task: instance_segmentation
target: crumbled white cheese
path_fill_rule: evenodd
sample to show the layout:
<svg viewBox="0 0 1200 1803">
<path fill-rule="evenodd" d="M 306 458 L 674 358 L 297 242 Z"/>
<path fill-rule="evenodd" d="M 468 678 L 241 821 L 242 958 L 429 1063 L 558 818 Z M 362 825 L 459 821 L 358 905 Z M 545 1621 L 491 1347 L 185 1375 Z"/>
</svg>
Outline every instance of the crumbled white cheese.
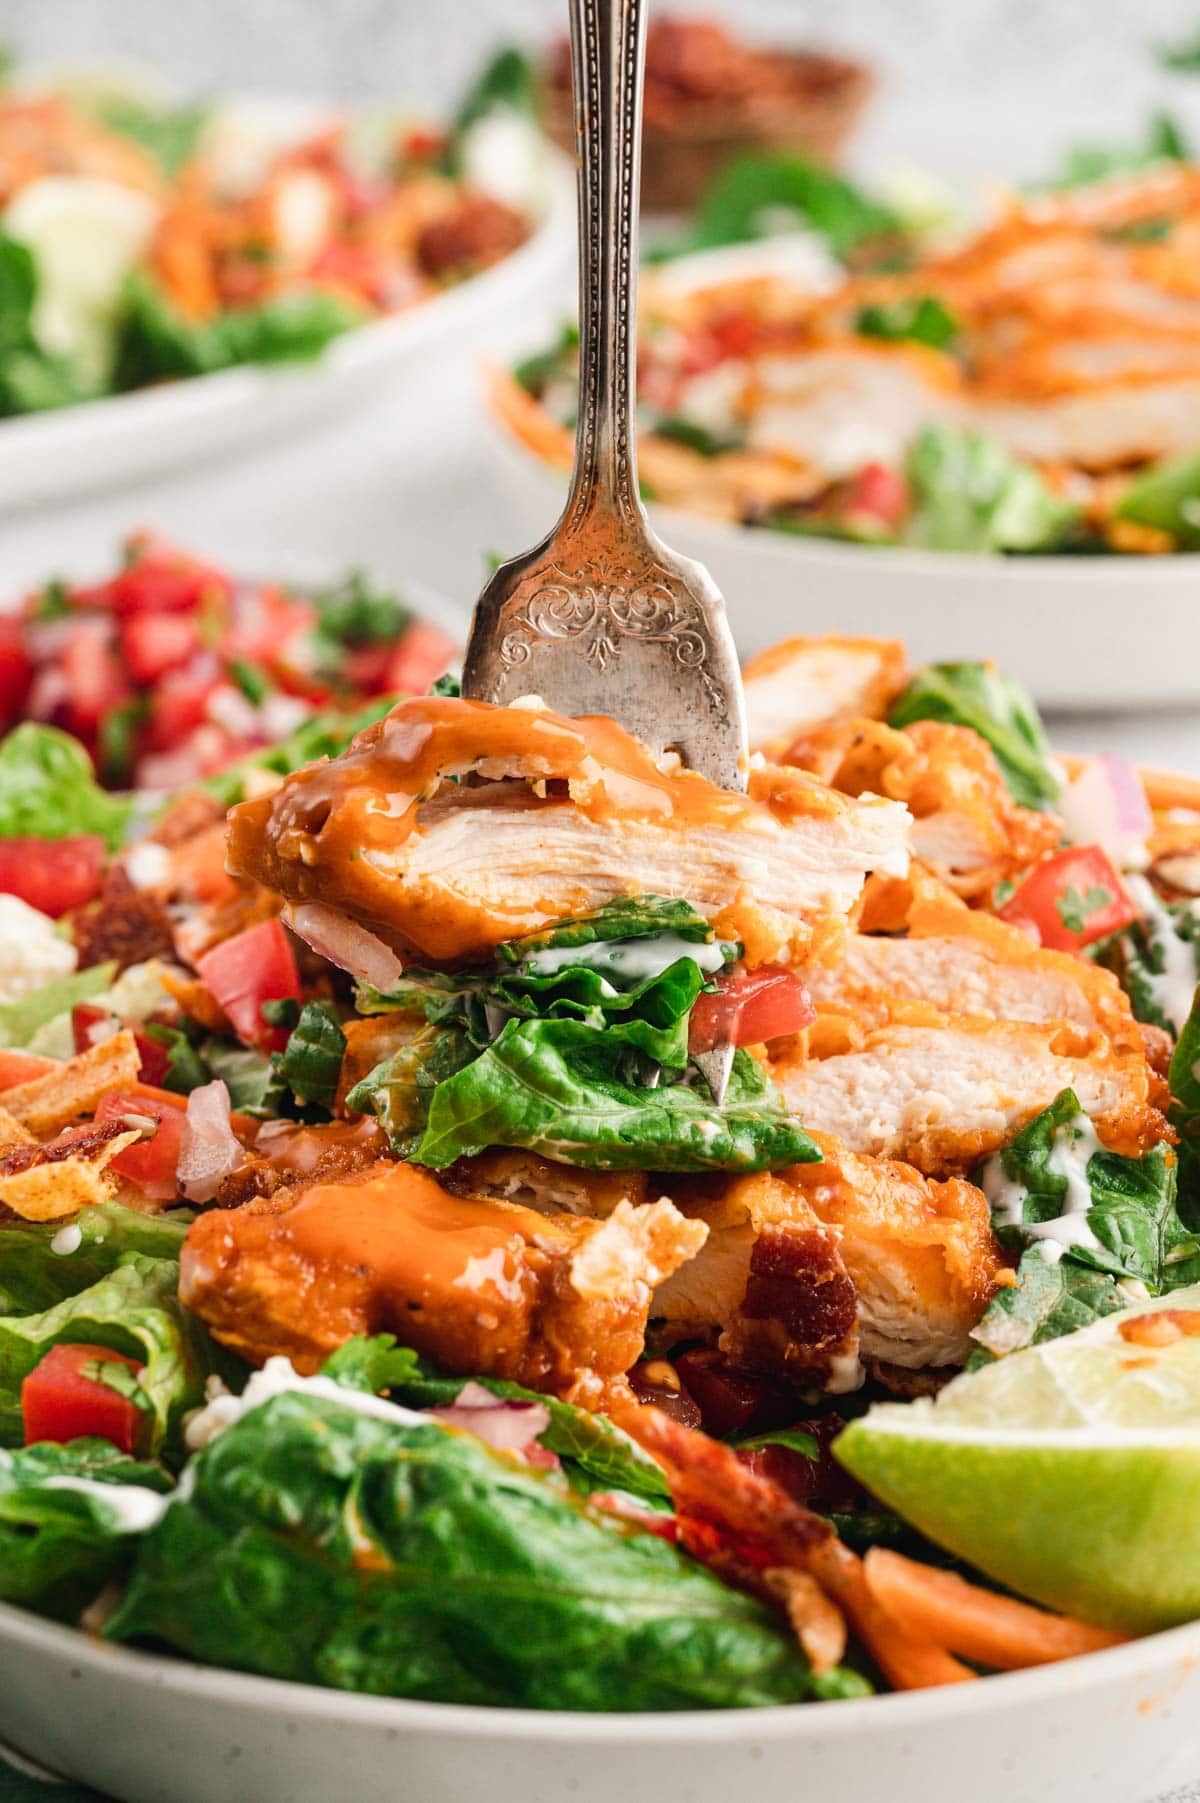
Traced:
<svg viewBox="0 0 1200 1803">
<path fill-rule="evenodd" d="M 58 934 L 54 921 L 16 896 L 0 893 L 0 1004 L 15 1001 L 37 990 L 47 983 L 70 975 L 76 968 L 76 952 L 71 942 Z"/>
</svg>

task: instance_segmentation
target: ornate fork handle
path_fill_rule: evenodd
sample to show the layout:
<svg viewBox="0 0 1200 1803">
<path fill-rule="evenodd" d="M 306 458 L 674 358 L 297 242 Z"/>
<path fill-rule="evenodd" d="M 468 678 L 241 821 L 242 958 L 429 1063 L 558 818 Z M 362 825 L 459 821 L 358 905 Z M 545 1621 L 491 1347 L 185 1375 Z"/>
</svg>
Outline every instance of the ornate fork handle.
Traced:
<svg viewBox="0 0 1200 1803">
<path fill-rule="evenodd" d="M 636 353 L 637 245 L 645 0 L 570 0 L 571 40 L 578 157 L 580 292 L 580 377 L 575 469 L 563 526 L 577 532 L 598 505 L 616 513 L 628 524 L 640 529 L 645 519 L 638 491 L 636 433 L 631 416 L 631 361 Z"/>
</svg>

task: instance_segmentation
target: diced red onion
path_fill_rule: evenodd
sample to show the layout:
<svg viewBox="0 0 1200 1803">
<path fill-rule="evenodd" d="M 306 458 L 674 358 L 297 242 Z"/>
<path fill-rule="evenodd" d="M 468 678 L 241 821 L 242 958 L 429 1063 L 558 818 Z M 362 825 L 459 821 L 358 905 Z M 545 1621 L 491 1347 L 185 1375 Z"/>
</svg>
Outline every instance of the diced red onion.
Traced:
<svg viewBox="0 0 1200 1803">
<path fill-rule="evenodd" d="M 387 990 L 400 979 L 403 969 L 401 961 L 385 943 L 358 924 L 331 907 L 317 902 L 288 905 L 283 911 L 284 923 L 322 957 L 376 989 Z"/>
<path fill-rule="evenodd" d="M 1153 824 L 1141 779 L 1133 766 L 1124 759 L 1106 754 L 1090 759 L 1064 791 L 1057 809 L 1062 815 L 1069 840 L 1077 844 L 1098 843 L 1120 869 L 1143 868 L 1146 860 L 1145 840 Z"/>
<path fill-rule="evenodd" d="M 215 1080 L 193 1090 L 188 1097 L 177 1169 L 177 1177 L 181 1190 L 191 1201 L 204 1202 L 211 1200 L 223 1179 L 233 1171 L 243 1158 L 243 1150 L 231 1127 L 229 1094 L 224 1081 Z"/>
<path fill-rule="evenodd" d="M 544 1404 L 498 1398 L 479 1384 L 467 1382 L 453 1405 L 428 1412 L 449 1426 L 470 1432 L 495 1450 L 518 1453 L 531 1465 L 547 1468 L 557 1468 L 557 1456 L 539 1444 L 539 1437 L 551 1423 L 549 1411 Z"/>
</svg>

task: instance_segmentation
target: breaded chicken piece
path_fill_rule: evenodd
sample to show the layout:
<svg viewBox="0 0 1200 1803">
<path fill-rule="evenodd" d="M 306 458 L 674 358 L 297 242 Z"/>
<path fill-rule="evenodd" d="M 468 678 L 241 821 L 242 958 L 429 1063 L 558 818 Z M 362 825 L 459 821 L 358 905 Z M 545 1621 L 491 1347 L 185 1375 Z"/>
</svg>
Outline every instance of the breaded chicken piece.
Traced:
<svg viewBox="0 0 1200 1803">
<path fill-rule="evenodd" d="M 906 1019 L 914 1004 L 931 1006 L 941 1013 L 1005 1021 L 1064 1022 L 1104 1036 L 1119 1052 L 1137 1052 L 1143 1040 L 1126 996 L 1111 973 L 1073 955 L 1040 948 L 1021 930 L 985 913 L 970 909 L 932 879 L 916 877 L 911 887 L 911 899 L 903 918 L 905 934 L 849 934 L 804 965 L 804 980 L 819 1014 L 845 1014 L 864 1029 Z"/>
<path fill-rule="evenodd" d="M 722 791 L 695 773 L 662 767 L 624 730 L 608 719 L 570 720 L 540 708 L 424 698 L 401 703 L 335 760 L 299 771 L 270 796 L 243 804 L 231 813 L 229 865 L 295 901 L 317 900 L 342 911 L 399 950 L 441 960 L 480 956 L 500 941 L 594 909 L 620 895 L 648 893 L 682 897 L 748 941 L 769 942 L 766 957 L 806 944 L 817 926 L 849 912 L 871 871 L 905 873 L 909 816 L 901 803 L 876 797 L 848 799 L 796 770 L 766 768 L 752 772 L 748 796 Z"/>
<path fill-rule="evenodd" d="M 790 750 L 788 759 L 848 795 L 879 794 L 904 802 L 914 817 L 910 845 L 913 855 L 960 896 L 968 899 L 983 896 L 1057 848 L 1063 829 L 1056 817 L 1017 806 L 1011 797 L 989 744 L 969 728 L 925 720 L 899 731 L 872 719 L 833 721 L 801 738 Z"/>
<path fill-rule="evenodd" d="M 906 1022 L 865 1029 L 846 1019 L 827 1017 L 783 1049 L 769 1066 L 787 1101 L 812 1132 L 838 1136 L 852 1151 L 902 1160 L 933 1176 L 963 1173 L 1006 1144 L 1063 1089 L 1073 1088 L 1084 1111 L 1103 1126 L 1113 1148 L 1137 1152 L 1166 1134 L 1165 1122 L 1152 1102 L 1155 1086 L 1143 1049 L 1117 1051 L 1102 1037 L 1065 1024 L 999 1021 L 947 1014 L 914 1003 Z"/>
<path fill-rule="evenodd" d="M 409 1165 L 381 1162 L 349 1180 L 290 1190 L 236 1209 L 203 1213 L 190 1228 L 181 1257 L 180 1296 L 221 1341 L 254 1364 L 281 1353 L 309 1374 L 352 1335 L 390 1332 L 450 1373 L 491 1375 L 595 1403 L 604 1387 L 640 1358 L 652 1291 L 703 1244 L 706 1230 L 663 1201 L 636 1209 L 620 1203 L 604 1222 L 534 1212 L 501 1202 L 451 1195 L 427 1174 Z"/>
<path fill-rule="evenodd" d="M 907 655 L 901 641 L 829 636 L 817 638 L 796 637 L 775 645 L 751 660 L 742 670 L 751 750 L 782 759 L 799 737 L 835 719 L 882 717 L 907 679 Z"/>
<path fill-rule="evenodd" d="M 823 1162 L 789 1170 L 785 1177 L 828 1229 L 836 1230 L 842 1259 L 857 1292 L 862 1358 L 914 1369 L 962 1364 L 971 1350 L 969 1335 L 1007 1271 L 991 1228 L 989 1204 L 979 1188 L 958 1178 L 933 1182 L 905 1163 L 856 1155 L 829 1135 L 816 1135 Z"/>
</svg>

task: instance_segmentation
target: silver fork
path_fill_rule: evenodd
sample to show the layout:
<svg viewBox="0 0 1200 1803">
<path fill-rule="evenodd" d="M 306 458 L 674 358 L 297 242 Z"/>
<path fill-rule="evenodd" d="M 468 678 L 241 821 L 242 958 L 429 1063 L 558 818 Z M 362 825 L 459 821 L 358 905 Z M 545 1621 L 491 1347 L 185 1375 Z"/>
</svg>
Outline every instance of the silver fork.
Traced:
<svg viewBox="0 0 1200 1803">
<path fill-rule="evenodd" d="M 562 713 L 611 715 L 656 752 L 675 750 L 685 764 L 729 790 L 746 787 L 747 739 L 741 679 L 722 597 L 704 567 L 669 550 L 650 528 L 638 491 L 635 415 L 637 227 L 646 0 L 569 0 L 578 157 L 580 336 L 578 417 L 573 475 L 565 509 L 552 531 L 531 550 L 498 567 L 477 601 L 464 663 L 463 694 L 501 704 L 534 692 Z M 733 1051 L 717 1051 L 697 1059 L 718 1103 L 724 1098 Z"/>
</svg>

